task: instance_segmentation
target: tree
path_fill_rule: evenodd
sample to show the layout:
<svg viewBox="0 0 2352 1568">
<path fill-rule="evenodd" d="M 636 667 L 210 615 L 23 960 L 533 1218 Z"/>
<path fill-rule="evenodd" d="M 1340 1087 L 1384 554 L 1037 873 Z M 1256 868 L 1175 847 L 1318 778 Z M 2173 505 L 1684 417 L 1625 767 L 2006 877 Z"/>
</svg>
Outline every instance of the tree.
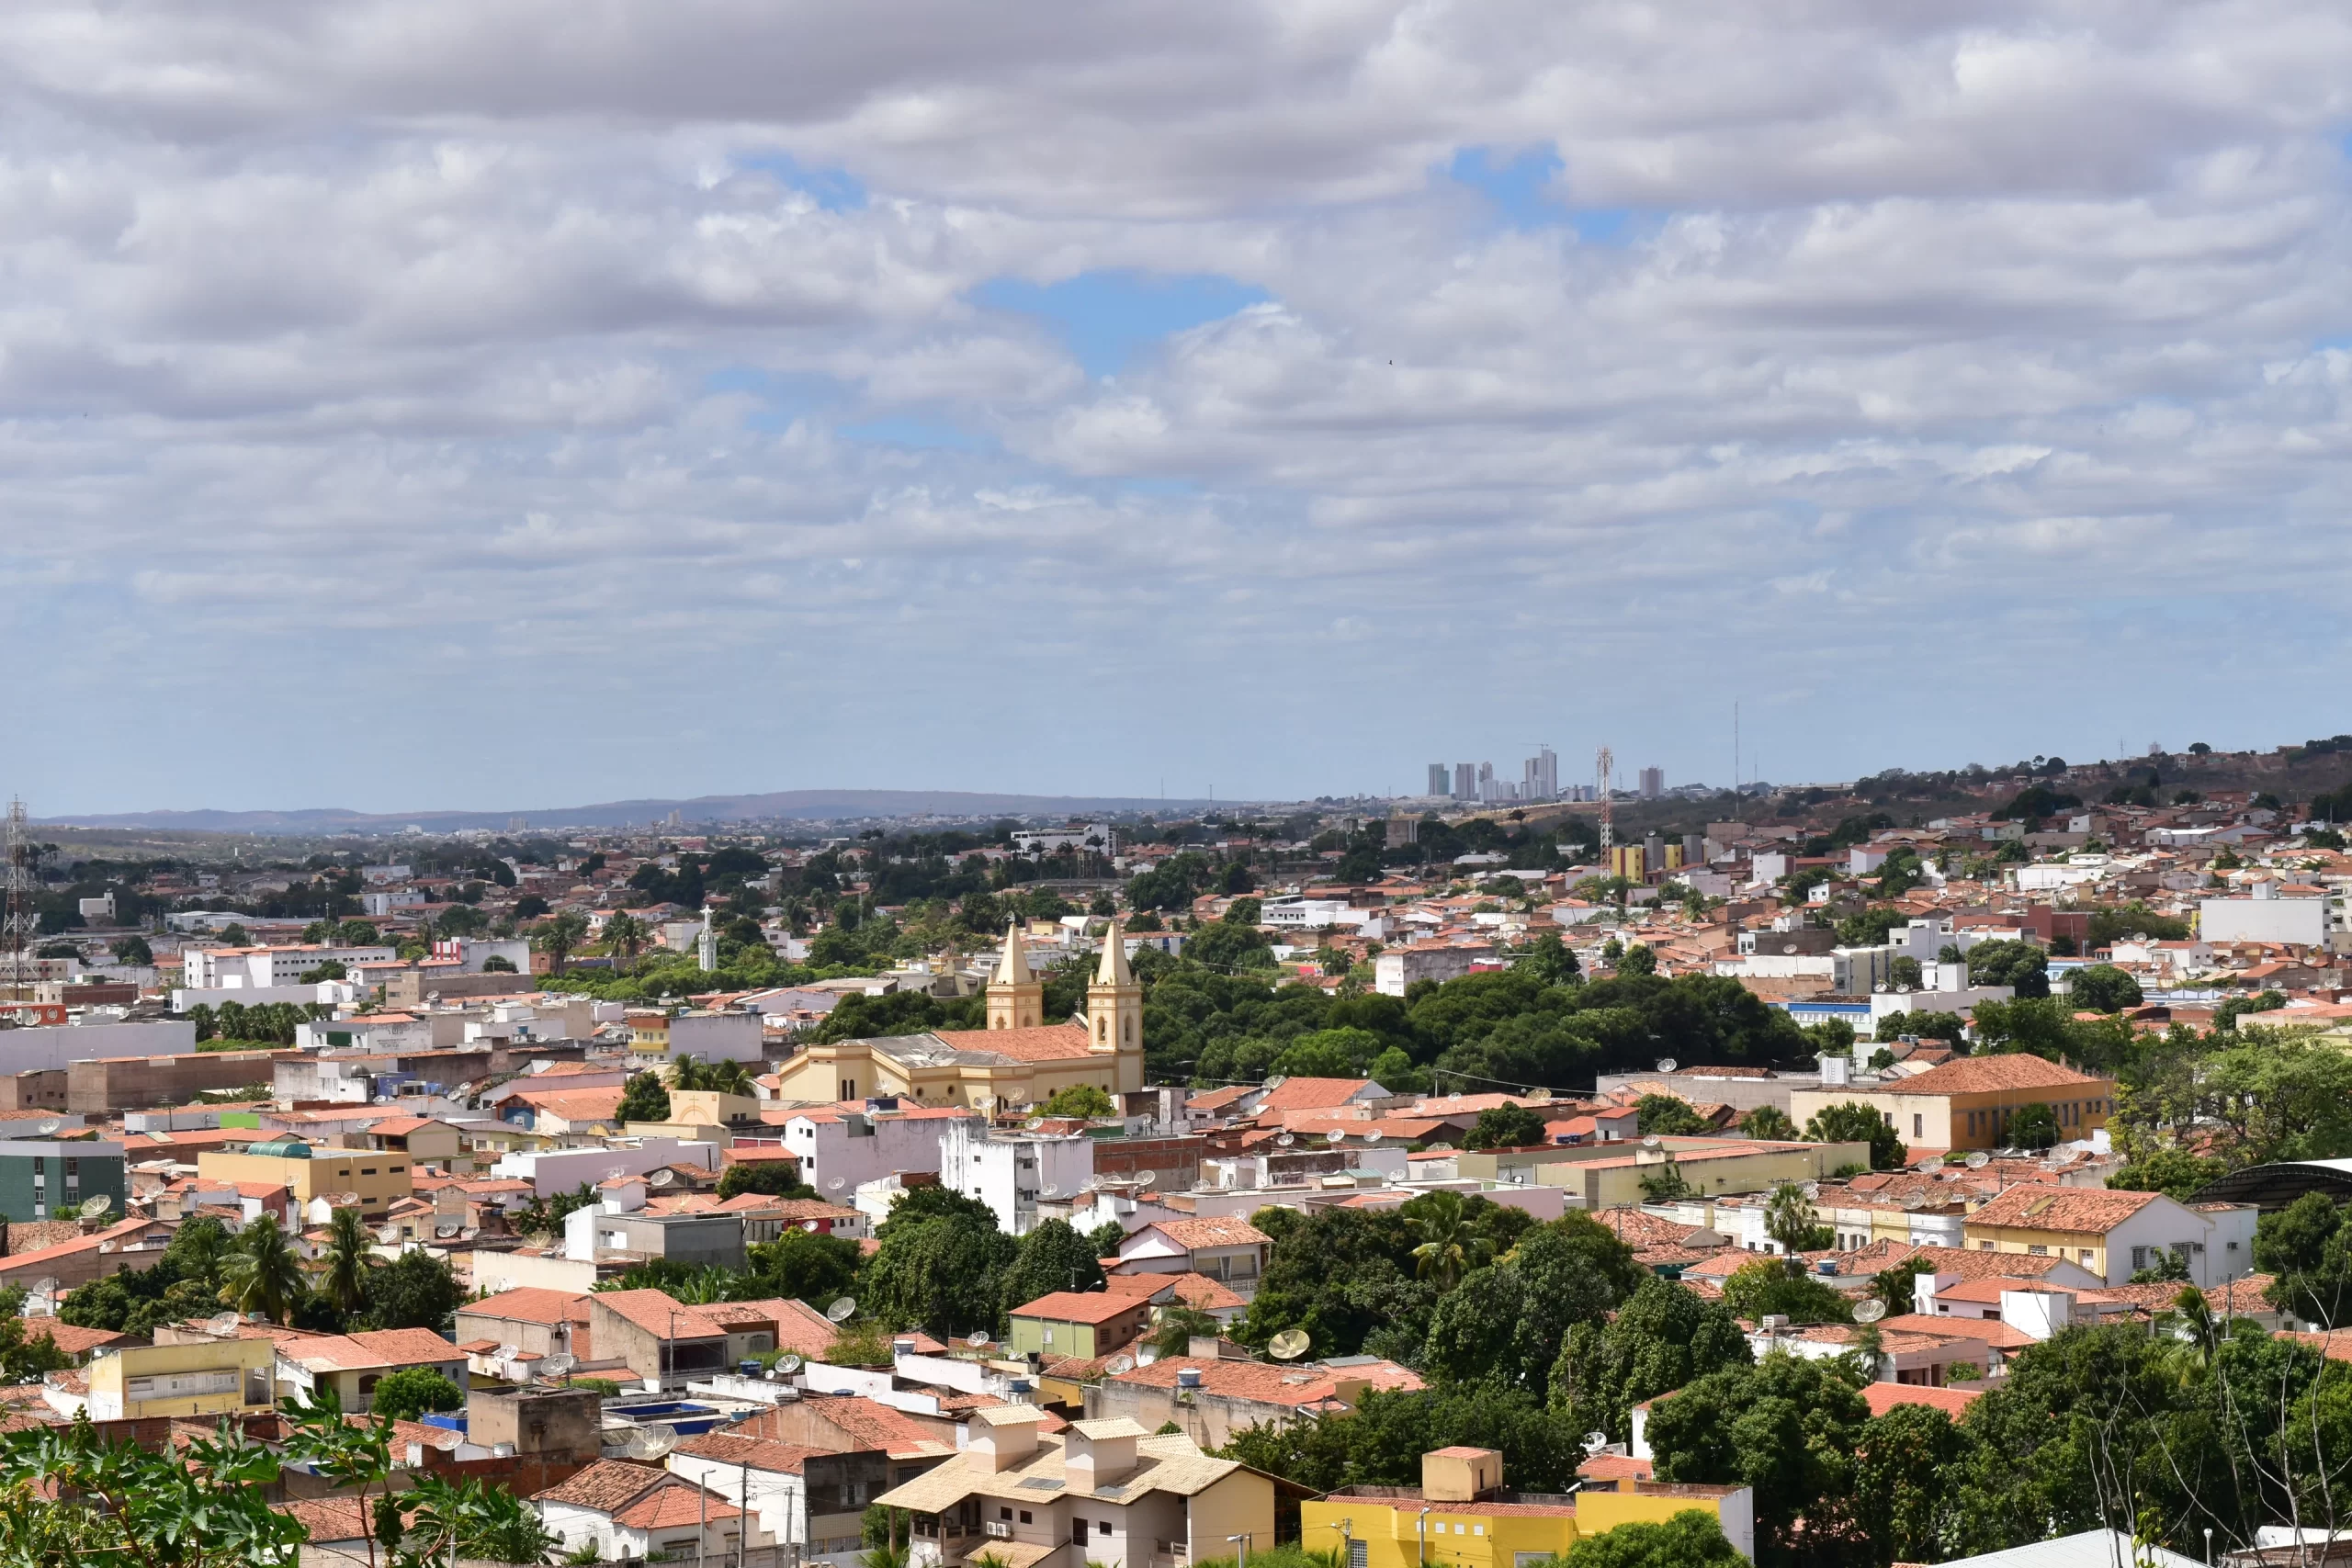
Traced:
<svg viewBox="0 0 2352 1568">
<path fill-rule="evenodd" d="M 2070 983 L 2069 997 L 2078 1007 L 2111 1013 L 2140 1005 L 2143 999 L 2143 991 L 2136 979 L 2124 971 L 2110 964 L 2094 964 L 2076 971 Z"/>
<path fill-rule="evenodd" d="M 1189 1305 L 1179 1303 L 1162 1309 L 1149 1334 L 1149 1340 L 1157 1355 L 1163 1358 L 1179 1357 L 1189 1353 L 1191 1340 L 1196 1337 L 1217 1338 L 1223 1336 L 1223 1326 L 1210 1314 Z"/>
<path fill-rule="evenodd" d="M 1104 1279 L 1098 1257 L 1086 1239 L 1065 1221 L 1055 1219 L 1043 1222 L 1020 1240 L 1017 1255 L 1001 1284 L 1006 1311 L 1054 1292 L 1087 1292 L 1101 1289 Z"/>
<path fill-rule="evenodd" d="M 1899 1169 L 1906 1164 L 1908 1151 L 1882 1113 L 1865 1104 L 1849 1101 L 1823 1108 L 1807 1121 L 1803 1135 L 1804 1141 L 1819 1143 L 1867 1142 L 1870 1146 L 1870 1163 L 1873 1170 Z"/>
<path fill-rule="evenodd" d="M 1614 968 L 1619 977 L 1653 976 L 1656 970 L 1656 957 L 1653 950 L 1645 944 L 1636 942 L 1625 948 L 1617 960 Z"/>
<path fill-rule="evenodd" d="M 1768 1141 L 1797 1141 L 1799 1134 L 1797 1128 L 1785 1111 L 1777 1106 L 1766 1105 L 1750 1110 L 1739 1122 L 1740 1130 L 1750 1138 Z"/>
<path fill-rule="evenodd" d="M 1807 1251 L 1821 1250 L 1834 1244 L 1834 1238 L 1816 1222 L 1814 1207 L 1798 1184 L 1782 1182 L 1770 1196 L 1764 1213 L 1764 1227 L 1767 1235 L 1779 1244 L 1791 1258 Z"/>
<path fill-rule="evenodd" d="M 28 1320 L 21 1316 L 21 1301 L 17 1312 L 0 1317 L 0 1382 L 14 1385 L 40 1382 L 49 1372 L 65 1370 L 72 1365 L 71 1358 L 59 1348 L 51 1333 L 39 1319 Z"/>
<path fill-rule="evenodd" d="M 481 973 L 498 973 L 514 974 L 518 972 L 514 964 L 509 959 L 498 954 L 492 954 L 484 960 L 481 968 Z"/>
<path fill-rule="evenodd" d="M 1415 1201 L 1420 1212 L 1408 1219 L 1414 1235 L 1420 1239 L 1412 1250 L 1418 1277 L 1436 1281 L 1442 1290 L 1452 1290 L 1465 1272 L 1484 1266 L 1491 1246 L 1476 1234 L 1462 1194 L 1442 1189 Z"/>
<path fill-rule="evenodd" d="M 273 1213 L 265 1212 L 247 1224 L 235 1247 L 220 1263 L 220 1299 L 240 1313 L 260 1313 L 275 1323 L 283 1324 L 306 1288 L 301 1266 Z"/>
<path fill-rule="evenodd" d="M 1589 1535 L 1580 1535 L 1565 1557 L 1557 1560 L 1563 1568 L 1744 1568 L 1746 1561 L 1725 1537 L 1715 1514 L 1694 1507 L 1677 1512 L 1663 1523 L 1629 1523 Z"/>
<path fill-rule="evenodd" d="M 389 1419 L 413 1421 L 421 1414 L 444 1412 L 463 1408 L 467 1394 L 436 1370 L 429 1367 L 410 1367 L 387 1374 L 375 1386 L 371 1399 L 371 1411 Z"/>
<path fill-rule="evenodd" d="M 651 1071 L 641 1071 L 628 1078 L 623 1095 L 616 1107 L 616 1118 L 623 1122 L 666 1122 L 671 1113 L 670 1098 L 659 1077 Z"/>
<path fill-rule="evenodd" d="M 2275 1277 L 2267 1293 L 2274 1306 L 2326 1327 L 2352 1323 L 2352 1231 L 2347 1231 L 2345 1213 L 2324 1193 L 2311 1190 L 2283 1209 L 2259 1217 L 2254 1248 L 2254 1267 Z"/>
<path fill-rule="evenodd" d="M 65 1426 L 39 1426 L 0 1437 L 0 1561 L 26 1564 L 70 1563 L 107 1568 L 295 1568 L 305 1530 L 297 1520 L 270 1507 L 270 1491 L 281 1472 L 277 1455 L 234 1430 L 198 1436 L 153 1454 L 127 1441 L 106 1442 L 86 1420 Z"/>
<path fill-rule="evenodd" d="M 424 1328 L 446 1334 L 452 1328 L 455 1311 L 466 1297 L 446 1260 L 421 1250 L 410 1250 L 367 1276 L 365 1326 L 374 1329 Z"/>
<path fill-rule="evenodd" d="M 1993 941 L 1979 943 L 1970 949 L 1965 958 L 1972 986 L 2009 986 L 2018 998 L 2045 998 L 2051 994 L 2046 970 L 2048 955 L 2038 946 L 2019 941 Z"/>
<path fill-rule="evenodd" d="M 1114 1220 L 1106 1222 L 1088 1234 L 1087 1240 L 1090 1248 L 1097 1258 L 1116 1257 L 1127 1233 L 1120 1223 Z"/>
<path fill-rule="evenodd" d="M 2162 1192 L 2178 1201 L 2186 1202 L 2200 1190 L 2227 1172 L 2228 1166 L 2222 1160 L 2199 1156 L 2176 1146 L 2160 1146 L 2139 1153 L 2107 1179 L 2110 1189 Z"/>
<path fill-rule="evenodd" d="M 1537 934 L 1514 961 L 1514 967 L 1547 986 L 1571 982 L 1579 976 L 1579 964 L 1576 955 L 1566 944 L 1557 931 L 1546 931 Z"/>
<path fill-rule="evenodd" d="M 634 958 L 651 938 L 649 928 L 638 918 L 625 912 L 616 912 L 606 919 L 602 934 L 608 951 L 615 955 L 625 958 Z"/>
<path fill-rule="evenodd" d="M 2008 1141 L 2018 1147 L 2030 1150 L 2047 1150 L 2060 1140 L 2061 1130 L 2054 1112 L 2047 1104 L 2035 1102 L 2021 1106 L 2010 1119 L 2007 1131 Z"/>
<path fill-rule="evenodd" d="M 1925 1562 L 1940 1557 L 1962 1527 L 1960 1513 L 1973 1442 L 1941 1409 L 1917 1404 L 1898 1404 L 1865 1424 L 1857 1452 L 1860 1462 L 1855 1479 L 1858 1521 L 1878 1557 Z"/>
<path fill-rule="evenodd" d="M 131 935 L 116 939 L 110 945 L 110 952 L 118 964 L 134 967 L 153 966 L 154 960 L 151 946 L 143 937 Z"/>
<path fill-rule="evenodd" d="M 944 1214 L 935 1218 L 902 1219 L 899 1212 L 927 1190 L 922 1189 L 901 1200 L 879 1235 L 878 1248 L 866 1264 L 857 1293 L 865 1312 L 889 1328 L 922 1328 L 945 1337 L 978 1329 L 994 1332 L 1001 1312 L 1001 1279 L 1018 1258 L 1018 1244 L 997 1228 L 992 1211 L 984 1221 L 967 1214 Z"/>
<path fill-rule="evenodd" d="M 1917 1311 L 1916 1281 L 1921 1274 L 1933 1274 L 1934 1265 L 1925 1258 L 1915 1257 L 1883 1269 L 1872 1278 L 1870 1294 L 1884 1305 L 1888 1315 L 1906 1314 Z"/>
<path fill-rule="evenodd" d="M 1645 1135 L 1683 1136 L 1702 1134 L 1712 1130 L 1710 1124 L 1699 1115 L 1687 1100 L 1670 1094 L 1652 1093 L 1641 1096 L 1635 1103 L 1638 1131 Z"/>
<path fill-rule="evenodd" d="M 535 948 L 548 954 L 554 974 L 564 973 L 569 956 L 585 943 L 588 934 L 588 920 L 581 911 L 566 909 L 546 920 L 532 932 L 531 942 Z M 518 903 L 517 917 L 526 919 Z M 616 919 L 628 917 L 615 916 Z"/>
<path fill-rule="evenodd" d="M 1419 1365 L 1434 1378 L 1455 1382 L 1487 1380 L 1540 1398 L 1564 1340 L 1577 1324 L 1598 1321 L 1634 1292 L 1645 1274 L 1622 1239 L 1588 1215 L 1575 1212 L 1557 1223 L 1532 1227 L 1501 1262 L 1472 1272 L 1438 1300 Z"/>
<path fill-rule="evenodd" d="M 367 1277 L 377 1262 L 373 1251 L 373 1239 L 356 1208 L 336 1208 L 330 1220 L 317 1287 L 318 1293 L 343 1314 L 358 1312 L 365 1303 Z"/>
<path fill-rule="evenodd" d="M 1091 1083 L 1067 1087 L 1055 1092 L 1040 1109 L 1040 1114 L 1049 1117 L 1074 1117 L 1091 1120 L 1107 1118 L 1117 1114 L 1117 1108 L 1106 1091 Z"/>
<path fill-rule="evenodd" d="M 1806 1540 L 1833 1541 L 1846 1534 L 1850 1523 L 1858 1451 L 1870 1416 L 1860 1391 L 1863 1374 L 1840 1360 L 1811 1360 L 1776 1352 L 1751 1367 L 1731 1367 L 1705 1375 L 1651 1408 L 1645 1429 L 1659 1480 L 1753 1486 L 1758 1565 L 1772 1568 L 1818 1557 L 1817 1551 L 1802 1551 L 1792 1529 L 1802 1517 Z"/>
<path fill-rule="evenodd" d="M 1800 1268 L 1792 1269 L 1781 1258 L 1763 1258 L 1738 1268 L 1724 1282 L 1723 1302 L 1735 1316 L 1756 1324 L 1768 1314 L 1782 1314 L 1797 1325 L 1850 1322 L 1852 1304 L 1847 1296 Z"/>
<path fill-rule="evenodd" d="M 1924 976 L 1922 967 L 1918 960 L 1907 955 L 1900 955 L 1891 960 L 1888 969 L 1889 986 L 1899 990 L 1917 990 L 1924 984 Z"/>
<path fill-rule="evenodd" d="M 760 1295 L 807 1301 L 822 1305 L 853 1290 L 863 1255 L 855 1240 L 792 1227 L 786 1229 L 774 1243 L 754 1244 L 749 1250 L 750 1275 Z"/>
<path fill-rule="evenodd" d="M 1549 1378 L 1551 1407 L 1566 1415 L 1575 1431 L 1601 1431 L 1616 1443 L 1629 1440 L 1631 1408 L 1724 1367 L 1748 1364 L 1754 1359 L 1743 1332 L 1721 1302 L 1703 1302 L 1685 1286 L 1656 1276 L 1644 1278 L 1614 1317 L 1604 1322 L 1581 1322 L 1571 1329 Z"/>
<path fill-rule="evenodd" d="M 302 972 L 298 977 L 300 984 L 316 984 L 327 981 L 343 980 L 348 977 L 348 968 L 341 960 L 327 960 Z"/>
<path fill-rule="evenodd" d="M 1483 1109 L 1464 1139 L 1463 1147 L 1469 1150 L 1526 1147 L 1543 1144 L 1546 1138 L 1544 1120 L 1540 1113 L 1523 1105 L 1509 1104 Z"/>
<path fill-rule="evenodd" d="M 796 1164 L 779 1159 L 732 1163 L 721 1173 L 716 1194 L 722 1201 L 746 1192 L 790 1199 L 816 1199 L 820 1194 L 800 1180 Z"/>
</svg>

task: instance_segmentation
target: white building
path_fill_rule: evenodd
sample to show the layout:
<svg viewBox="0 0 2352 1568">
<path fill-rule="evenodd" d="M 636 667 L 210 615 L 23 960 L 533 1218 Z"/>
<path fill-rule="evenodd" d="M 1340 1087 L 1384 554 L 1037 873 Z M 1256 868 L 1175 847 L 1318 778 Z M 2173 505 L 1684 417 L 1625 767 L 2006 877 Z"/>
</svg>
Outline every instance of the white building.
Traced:
<svg viewBox="0 0 2352 1568">
<path fill-rule="evenodd" d="M 985 1124 L 974 1119 L 947 1122 L 939 1138 L 941 1184 L 988 1205 L 997 1215 L 1000 1229 L 1012 1235 L 1024 1235 L 1039 1223 L 1039 1200 L 1073 1199 L 1093 1176 L 1093 1140 L 1082 1134 L 1045 1134 L 1023 1133 L 990 1135 Z"/>
<path fill-rule="evenodd" d="M 1476 962 L 1492 960 L 1497 956 L 1492 946 L 1482 944 L 1451 944 L 1431 942 L 1383 952 L 1374 961 L 1376 993 L 1402 998 L 1409 986 L 1423 979 L 1443 981 L 1468 975 Z"/>
<path fill-rule="evenodd" d="M 743 1540 L 744 1515 L 725 1493 L 707 1491 L 682 1474 L 616 1461 L 601 1461 L 532 1498 L 545 1526 L 569 1551 L 594 1543 L 600 1562 L 644 1561 L 659 1556 L 672 1561 L 728 1562 L 741 1543 L 757 1551 L 771 1542 L 753 1517 L 748 1541 Z"/>
<path fill-rule="evenodd" d="M 942 1168 L 942 1132 L 948 1124 L 960 1122 L 985 1128 L 983 1120 L 967 1108 L 922 1106 L 902 1100 L 891 1108 L 842 1105 L 812 1107 L 792 1113 L 780 1127 L 783 1146 L 798 1157 L 803 1180 L 833 1203 L 850 1203 L 856 1190 L 866 1183 L 899 1173 L 938 1173 Z"/>
<path fill-rule="evenodd" d="M 2206 942 L 2253 942 L 2314 947 L 2327 945 L 2330 932 L 2327 900 L 2318 897 L 2280 898 L 2271 884 L 2256 884 L 2251 897 L 2205 899 L 2200 902 L 2198 935 Z"/>
<path fill-rule="evenodd" d="M 299 984 L 302 975 L 330 961 L 349 964 L 356 962 L 384 963 L 397 960 L 395 950 L 384 945 L 353 946 L 309 943 L 241 948 L 188 947 L 182 952 L 183 984 L 189 991 L 288 987 Z"/>
</svg>

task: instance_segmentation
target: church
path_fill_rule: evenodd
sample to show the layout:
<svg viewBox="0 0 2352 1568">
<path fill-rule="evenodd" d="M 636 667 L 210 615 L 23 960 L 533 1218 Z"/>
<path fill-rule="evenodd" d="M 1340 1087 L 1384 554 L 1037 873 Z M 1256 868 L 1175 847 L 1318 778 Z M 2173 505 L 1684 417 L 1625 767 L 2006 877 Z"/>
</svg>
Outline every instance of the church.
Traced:
<svg viewBox="0 0 2352 1568">
<path fill-rule="evenodd" d="M 985 1112 L 1041 1103 L 1061 1089 L 1091 1084 L 1114 1097 L 1143 1088 L 1142 989 L 1128 963 L 1123 931 L 1114 919 L 1106 932 L 1083 1015 L 1057 1024 L 1044 1022 L 1044 984 L 1030 967 L 1017 921 L 1009 927 L 1001 957 L 985 994 L 986 1028 L 836 1042 L 806 1047 L 778 1068 L 778 1100 L 789 1102 L 830 1102 L 894 1095 L 934 1106 L 967 1107 Z"/>
</svg>

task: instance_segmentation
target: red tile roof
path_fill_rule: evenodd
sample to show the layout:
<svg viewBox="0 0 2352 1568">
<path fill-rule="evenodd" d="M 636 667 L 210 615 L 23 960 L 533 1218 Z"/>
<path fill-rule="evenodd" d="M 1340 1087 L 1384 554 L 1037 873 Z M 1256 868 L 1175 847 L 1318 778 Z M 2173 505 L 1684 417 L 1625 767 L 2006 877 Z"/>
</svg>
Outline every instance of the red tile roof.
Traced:
<svg viewBox="0 0 2352 1568">
<path fill-rule="evenodd" d="M 1970 1404 L 1981 1395 L 1982 1390 L 1902 1384 L 1884 1382 L 1874 1382 L 1863 1387 L 1862 1394 L 1873 1416 L 1883 1416 L 1900 1404 L 1921 1404 L 1943 1410 L 1955 1421 L 1964 1413 Z"/>
<path fill-rule="evenodd" d="M 1012 1315 L 1048 1321 L 1101 1325 L 1125 1315 L 1148 1312 L 1148 1299 L 1128 1292 L 1056 1292 L 1011 1309 Z"/>
<path fill-rule="evenodd" d="M 1289 1077 L 1268 1093 L 1256 1109 L 1261 1116 L 1293 1111 L 1324 1110 L 1346 1104 L 1351 1098 L 1376 1085 L 1371 1078 Z"/>
<path fill-rule="evenodd" d="M 2104 1236 L 2161 1196 L 2153 1192 L 2074 1188 L 2055 1188 L 2027 1185 L 2012 1188 L 1984 1204 L 1966 1218 L 1968 1226 L 2006 1227 Z"/>
<path fill-rule="evenodd" d="M 2082 1073 L 2031 1055 L 2019 1053 L 1983 1056 L 1961 1057 L 1890 1085 L 1886 1091 L 1906 1095 L 1950 1095 L 2061 1089 L 2112 1089 L 2112 1080 Z"/>
<path fill-rule="evenodd" d="M 1018 1061 L 1035 1062 L 1080 1058 L 1092 1055 L 1090 1036 L 1083 1025 L 1063 1024 L 995 1030 L 934 1032 L 934 1037 L 956 1050 L 994 1053 Z"/>
</svg>

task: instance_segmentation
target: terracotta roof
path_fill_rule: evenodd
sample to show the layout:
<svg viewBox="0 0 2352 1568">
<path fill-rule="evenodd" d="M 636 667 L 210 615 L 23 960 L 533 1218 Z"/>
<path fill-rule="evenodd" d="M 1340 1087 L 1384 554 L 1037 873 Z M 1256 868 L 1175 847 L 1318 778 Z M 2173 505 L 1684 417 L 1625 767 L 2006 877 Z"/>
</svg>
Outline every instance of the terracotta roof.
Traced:
<svg viewBox="0 0 2352 1568">
<path fill-rule="evenodd" d="M 1100 1325 L 1124 1315 L 1148 1311 L 1148 1299 L 1134 1293 L 1055 1292 L 1011 1309 L 1012 1316 Z"/>
<path fill-rule="evenodd" d="M 1905 1314 L 1889 1315 L 1880 1321 L 1881 1330 L 1897 1330 L 1911 1333 L 1980 1340 L 1995 1350 L 2017 1351 L 2039 1342 L 2033 1337 L 1998 1319 L 1978 1319 L 1958 1316 Z"/>
<path fill-rule="evenodd" d="M 344 1371 L 427 1365 L 458 1360 L 463 1355 L 453 1342 L 428 1329 L 405 1328 L 390 1330 L 357 1331 L 345 1335 L 319 1336 L 283 1346 L 282 1354 L 301 1364 L 323 1363 L 326 1368 Z"/>
<path fill-rule="evenodd" d="M 1196 1309 L 1208 1312 L 1238 1309 L 1246 1304 L 1238 1295 L 1220 1282 L 1194 1271 L 1174 1276 L 1174 1292 L 1177 1298 Z"/>
<path fill-rule="evenodd" d="M 1336 1397 L 1340 1382 L 1363 1382 L 1377 1389 L 1416 1391 L 1424 1386 L 1420 1378 L 1409 1370 L 1385 1360 L 1336 1370 L 1320 1365 L 1292 1367 L 1255 1361 L 1187 1357 L 1165 1357 L 1120 1375 L 1113 1381 L 1125 1384 L 1166 1388 L 1178 1387 L 1178 1373 L 1188 1370 L 1201 1372 L 1203 1390 L 1213 1394 L 1270 1404 L 1296 1406 L 1315 1404 Z"/>
<path fill-rule="evenodd" d="M 1070 1023 L 1012 1029 L 935 1032 L 933 1036 L 955 1050 L 989 1053 L 1025 1062 L 1064 1060 L 1092 1055 L 1090 1038 L 1085 1026 Z"/>
<path fill-rule="evenodd" d="M 592 1306 L 602 1304 L 639 1328 L 664 1339 L 707 1338 L 724 1335 L 724 1327 L 704 1316 L 700 1308 L 683 1303 L 656 1288 L 596 1292 L 591 1299 Z"/>
<path fill-rule="evenodd" d="M 720 1461 L 729 1465 L 759 1469 L 765 1472 L 801 1474 L 808 1458 L 824 1456 L 833 1450 L 770 1438 L 738 1436 L 714 1431 L 693 1437 L 678 1444 L 673 1451 Z"/>
<path fill-rule="evenodd" d="M 1923 1245 L 1912 1255 L 1939 1275 L 1949 1275 L 1962 1279 L 1979 1279 L 1994 1277 L 2030 1278 L 2069 1266 L 2071 1260 L 2052 1255 L 2032 1255 Z"/>
<path fill-rule="evenodd" d="M 1921 1404 L 1943 1410 L 1956 1421 L 1981 1393 L 1982 1390 L 1902 1384 L 1874 1381 L 1860 1391 L 1873 1416 L 1883 1416 L 1899 1404 Z"/>
<path fill-rule="evenodd" d="M 1968 1216 L 1967 1225 L 2020 1228 L 2104 1236 L 2159 1197 L 2157 1193 L 2112 1190 L 2018 1186 L 1992 1199 Z"/>
<path fill-rule="evenodd" d="M 1268 1093 L 1256 1109 L 1260 1115 L 1293 1111 L 1328 1109 L 1347 1103 L 1351 1097 L 1377 1085 L 1370 1078 L 1289 1077 Z"/>
<path fill-rule="evenodd" d="M 552 1325 L 563 1322 L 585 1323 L 591 1296 L 537 1287 L 522 1287 L 458 1307 L 459 1313 Z"/>
<path fill-rule="evenodd" d="M 2075 1071 L 2028 1053 L 1958 1058 L 1893 1084 L 1886 1092 L 1912 1095 L 1949 1095 L 2101 1086 L 2112 1089 L 2112 1080 Z"/>
<path fill-rule="evenodd" d="M 305 1528 L 308 1542 L 314 1545 L 368 1540 L 372 1533 L 368 1506 L 356 1497 L 327 1496 L 283 1502 L 273 1505 L 273 1510 L 298 1521 Z"/>
<path fill-rule="evenodd" d="M 706 1497 L 700 1487 L 666 1471 L 620 1461 L 600 1461 L 557 1484 L 534 1495 L 534 1501 L 556 1502 L 601 1513 L 636 1528 L 657 1528 L 694 1520 L 699 1509 L 707 1506 L 707 1517 L 734 1517 L 738 1510 L 715 1494 Z M 684 1518 L 666 1517 L 673 1506 L 660 1500 L 660 1495 L 675 1492 L 684 1503 Z"/>
<path fill-rule="evenodd" d="M 676 1480 L 645 1495 L 613 1515 L 615 1522 L 633 1529 L 658 1529 L 740 1517 L 741 1510 L 718 1495 L 684 1480 Z"/>
<path fill-rule="evenodd" d="M 1235 1216 L 1201 1219 L 1157 1221 L 1143 1228 L 1148 1231 L 1158 1231 L 1178 1245 L 1190 1249 L 1268 1244 L 1269 1238 L 1246 1222 Z"/>
<path fill-rule="evenodd" d="M 51 1338 L 58 1350 L 71 1356 L 79 1356 L 92 1349 L 123 1340 L 126 1337 L 121 1333 L 71 1325 L 52 1316 L 20 1318 L 27 1341 L 33 1341 L 44 1337 Z"/>
</svg>

